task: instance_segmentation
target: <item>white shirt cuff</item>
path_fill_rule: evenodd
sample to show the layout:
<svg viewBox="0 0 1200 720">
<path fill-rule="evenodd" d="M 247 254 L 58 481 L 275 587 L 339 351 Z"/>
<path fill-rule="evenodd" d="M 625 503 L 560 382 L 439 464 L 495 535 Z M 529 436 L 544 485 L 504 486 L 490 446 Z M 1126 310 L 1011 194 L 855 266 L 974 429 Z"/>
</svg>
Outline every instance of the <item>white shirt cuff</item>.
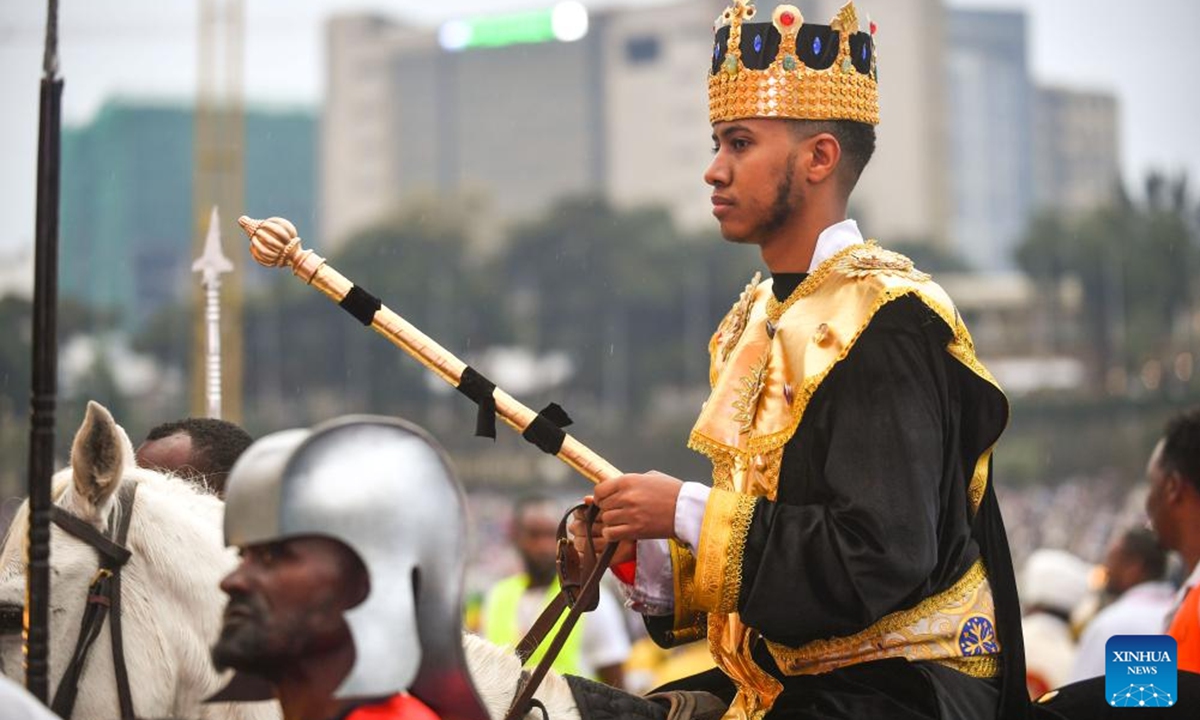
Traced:
<svg viewBox="0 0 1200 720">
<path fill-rule="evenodd" d="M 637 541 L 637 552 L 635 581 L 632 587 L 621 583 L 620 587 L 625 595 L 626 606 L 643 615 L 671 615 L 674 610 L 674 585 L 668 540 L 660 539 Z"/>
<path fill-rule="evenodd" d="M 704 515 L 711 488 L 700 483 L 692 482 L 685 482 L 682 486 L 677 499 L 675 511 L 674 530 L 676 538 L 688 546 L 695 553 L 700 541 L 701 529 Z"/>
</svg>

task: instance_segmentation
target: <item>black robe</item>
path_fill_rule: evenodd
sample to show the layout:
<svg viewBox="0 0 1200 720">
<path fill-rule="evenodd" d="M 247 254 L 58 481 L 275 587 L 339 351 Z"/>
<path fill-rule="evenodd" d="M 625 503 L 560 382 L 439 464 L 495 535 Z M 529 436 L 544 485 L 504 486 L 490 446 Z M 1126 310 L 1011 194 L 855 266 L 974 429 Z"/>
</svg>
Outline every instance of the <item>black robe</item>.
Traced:
<svg viewBox="0 0 1200 720">
<path fill-rule="evenodd" d="M 783 451 L 776 501 L 758 499 L 745 545 L 738 611 L 743 621 L 771 641 L 795 647 L 816 639 L 857 634 L 887 614 L 905 609 L 951 586 L 974 561 L 983 556 L 993 593 L 1005 675 L 1019 681 L 1005 686 L 1006 708 L 998 712 L 1002 681 L 974 678 L 940 665 L 895 659 L 863 663 L 820 675 L 789 677 L 780 673 L 763 642 L 753 649 L 756 662 L 783 683 L 785 689 L 766 718 L 1020 718 L 1027 709 L 1019 610 L 1008 548 L 991 484 L 977 513 L 971 509 L 967 489 L 977 461 L 997 439 L 1007 420 L 1007 407 L 997 393 L 980 392 L 979 378 L 945 351 L 952 332 L 939 317 L 916 298 L 907 295 L 880 308 L 845 359 L 836 365 L 811 398 L 801 423 Z M 733 685 L 718 670 L 682 683 L 732 699 Z M 783 301 L 805 275 L 775 275 L 774 292 Z"/>
</svg>

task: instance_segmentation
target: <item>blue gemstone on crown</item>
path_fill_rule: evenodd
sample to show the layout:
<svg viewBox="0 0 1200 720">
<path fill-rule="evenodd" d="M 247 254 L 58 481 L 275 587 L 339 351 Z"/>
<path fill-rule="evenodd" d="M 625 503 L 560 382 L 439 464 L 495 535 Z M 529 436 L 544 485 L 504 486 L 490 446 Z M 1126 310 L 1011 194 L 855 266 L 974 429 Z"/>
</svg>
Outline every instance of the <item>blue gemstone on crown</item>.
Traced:
<svg viewBox="0 0 1200 720">
<path fill-rule="evenodd" d="M 754 49 L 756 53 L 761 53 L 763 45 L 763 39 L 761 34 L 757 34 L 754 39 Z"/>
<path fill-rule="evenodd" d="M 864 61 L 867 60 L 869 48 L 868 44 L 864 43 L 861 52 L 861 56 Z"/>
<path fill-rule="evenodd" d="M 820 55 L 822 48 L 822 42 L 820 37 L 816 37 L 813 42 L 812 49 L 814 55 Z"/>
<path fill-rule="evenodd" d="M 715 44 L 714 47 L 713 54 L 714 60 L 718 59 L 719 57 L 720 48 L 719 44 Z"/>
</svg>

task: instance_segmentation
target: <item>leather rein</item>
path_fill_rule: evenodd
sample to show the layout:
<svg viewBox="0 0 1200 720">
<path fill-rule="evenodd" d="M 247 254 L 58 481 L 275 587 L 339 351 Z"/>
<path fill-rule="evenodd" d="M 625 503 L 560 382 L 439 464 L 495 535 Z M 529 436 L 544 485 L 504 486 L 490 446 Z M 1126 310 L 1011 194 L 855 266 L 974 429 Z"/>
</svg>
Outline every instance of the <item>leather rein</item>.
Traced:
<svg viewBox="0 0 1200 720">
<path fill-rule="evenodd" d="M 532 697 L 560 652 L 582 613 L 594 610 L 599 602 L 599 583 L 610 564 L 618 545 L 613 542 L 607 545 L 603 554 L 596 556 L 591 530 L 599 511 L 596 506 L 581 504 L 569 509 L 560 522 L 557 531 L 558 550 L 556 564 L 560 585 L 560 590 L 516 647 L 516 652 L 523 666 L 543 642 L 565 611 L 568 611 L 561 626 L 551 639 L 546 652 L 531 674 L 522 676 L 516 695 L 503 720 L 516 720 L 525 716 L 536 702 Z M 567 523 L 575 511 L 585 509 L 586 551 L 581 557 L 567 535 Z"/>
<path fill-rule="evenodd" d="M 121 571 L 131 556 L 131 551 L 125 546 L 138 485 L 135 481 L 121 485 L 117 505 L 109 516 L 108 534 L 101 533 L 95 527 L 57 506 L 51 508 L 51 521 L 64 531 L 92 547 L 99 557 L 99 567 L 90 584 L 79 635 L 70 660 L 59 683 L 51 705 L 53 712 L 63 718 L 70 718 L 75 705 L 81 676 L 91 647 L 102 631 L 105 619 L 111 617 L 109 625 L 121 720 L 136 720 L 123 649 L 123 639 L 121 627 Z"/>
</svg>

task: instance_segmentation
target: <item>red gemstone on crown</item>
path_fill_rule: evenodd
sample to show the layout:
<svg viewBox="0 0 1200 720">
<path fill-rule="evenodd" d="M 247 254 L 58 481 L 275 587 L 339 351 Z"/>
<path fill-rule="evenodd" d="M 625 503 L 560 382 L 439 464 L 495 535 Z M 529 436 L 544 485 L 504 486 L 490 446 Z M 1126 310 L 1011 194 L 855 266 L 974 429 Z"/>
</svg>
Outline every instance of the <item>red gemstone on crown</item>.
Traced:
<svg viewBox="0 0 1200 720">
<path fill-rule="evenodd" d="M 783 26 L 788 27 L 792 26 L 795 21 L 795 16 L 789 12 L 785 12 L 780 15 L 780 22 Z"/>
<path fill-rule="evenodd" d="M 871 20 L 870 25 L 870 33 L 871 35 L 875 35 L 877 31 L 877 26 L 875 22 Z"/>
</svg>

